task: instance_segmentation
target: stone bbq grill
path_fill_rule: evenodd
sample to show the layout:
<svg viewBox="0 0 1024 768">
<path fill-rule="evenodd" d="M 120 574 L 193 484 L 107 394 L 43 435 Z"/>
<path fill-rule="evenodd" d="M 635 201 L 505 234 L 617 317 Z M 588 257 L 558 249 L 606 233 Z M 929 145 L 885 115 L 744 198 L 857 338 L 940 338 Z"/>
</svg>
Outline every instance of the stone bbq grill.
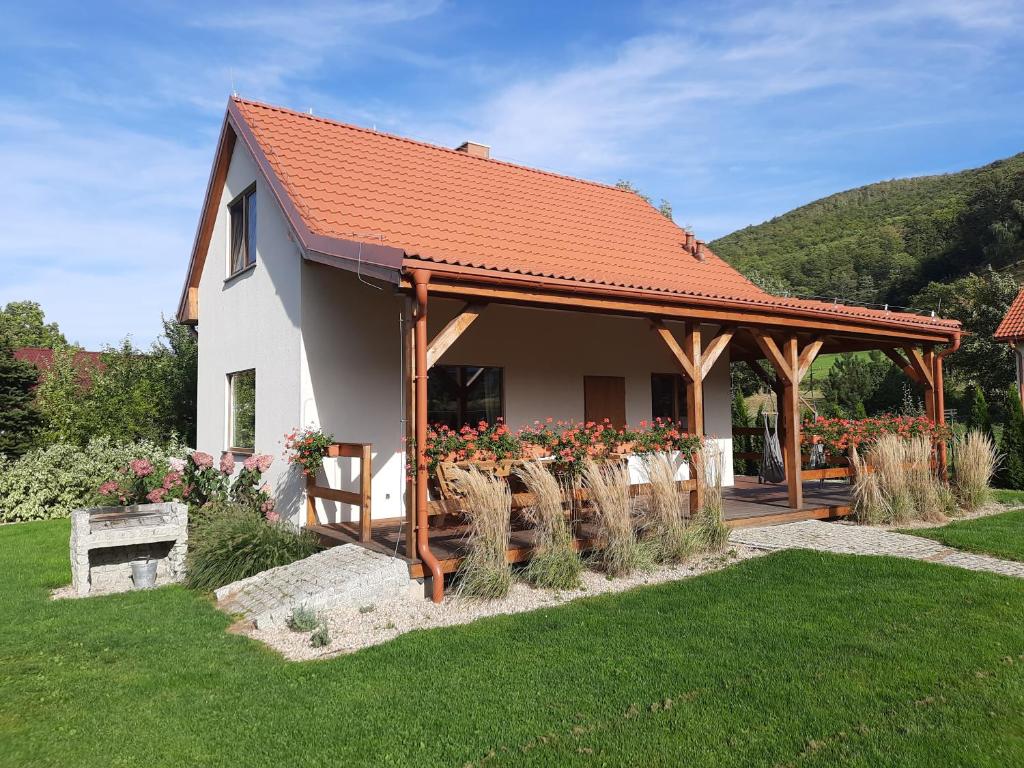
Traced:
<svg viewBox="0 0 1024 768">
<path fill-rule="evenodd" d="M 133 588 L 131 561 L 139 559 L 153 559 L 157 561 L 156 585 L 160 585 L 182 580 L 184 576 L 185 558 L 187 543 L 187 505 L 175 502 L 121 507 L 106 507 L 76 510 L 72 512 L 72 528 L 70 541 L 73 591 L 80 596 L 126 591 Z"/>
</svg>

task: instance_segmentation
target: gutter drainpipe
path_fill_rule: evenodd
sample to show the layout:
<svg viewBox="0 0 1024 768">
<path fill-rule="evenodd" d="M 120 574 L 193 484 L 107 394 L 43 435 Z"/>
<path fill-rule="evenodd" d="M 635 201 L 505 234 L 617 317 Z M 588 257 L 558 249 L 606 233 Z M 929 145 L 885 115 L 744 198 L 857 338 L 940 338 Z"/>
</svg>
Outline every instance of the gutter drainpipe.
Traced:
<svg viewBox="0 0 1024 768">
<path fill-rule="evenodd" d="M 933 375 L 935 381 L 936 399 L 936 419 L 939 424 L 945 424 L 943 365 L 943 358 L 959 350 L 961 343 L 961 334 L 957 333 L 954 337 L 951 345 L 936 354 Z M 947 444 L 945 439 L 938 444 L 938 459 L 940 471 L 943 479 L 948 481 L 947 450 Z"/>
<path fill-rule="evenodd" d="M 415 325 L 415 415 L 416 467 L 415 500 L 417 553 L 432 575 L 432 601 L 439 604 L 444 598 L 444 575 L 437 557 L 430 551 L 427 506 L 428 463 L 426 454 L 428 377 L 427 368 L 427 318 L 428 286 L 431 275 L 430 271 L 415 269 L 411 274 L 415 289 L 416 302 Z"/>
</svg>

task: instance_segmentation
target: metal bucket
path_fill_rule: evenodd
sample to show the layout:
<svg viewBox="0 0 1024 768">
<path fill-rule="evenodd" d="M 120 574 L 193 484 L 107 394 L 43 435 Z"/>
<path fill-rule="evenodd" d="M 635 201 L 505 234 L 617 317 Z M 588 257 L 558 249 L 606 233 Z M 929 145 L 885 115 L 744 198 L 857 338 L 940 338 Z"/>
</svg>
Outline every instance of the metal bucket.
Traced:
<svg viewBox="0 0 1024 768">
<path fill-rule="evenodd" d="M 139 559 L 131 561 L 132 578 L 135 589 L 148 589 L 154 587 L 156 583 L 156 578 L 158 561 L 154 559 Z"/>
</svg>

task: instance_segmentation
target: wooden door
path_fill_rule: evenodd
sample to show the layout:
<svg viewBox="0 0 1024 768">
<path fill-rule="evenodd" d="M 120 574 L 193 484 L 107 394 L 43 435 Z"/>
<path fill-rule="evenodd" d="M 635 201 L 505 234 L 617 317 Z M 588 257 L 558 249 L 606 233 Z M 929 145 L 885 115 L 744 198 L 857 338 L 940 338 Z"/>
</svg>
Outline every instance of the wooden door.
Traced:
<svg viewBox="0 0 1024 768">
<path fill-rule="evenodd" d="M 600 422 L 607 418 L 615 428 L 623 428 L 626 424 L 625 378 L 612 376 L 584 376 L 584 415 L 585 421 Z"/>
</svg>

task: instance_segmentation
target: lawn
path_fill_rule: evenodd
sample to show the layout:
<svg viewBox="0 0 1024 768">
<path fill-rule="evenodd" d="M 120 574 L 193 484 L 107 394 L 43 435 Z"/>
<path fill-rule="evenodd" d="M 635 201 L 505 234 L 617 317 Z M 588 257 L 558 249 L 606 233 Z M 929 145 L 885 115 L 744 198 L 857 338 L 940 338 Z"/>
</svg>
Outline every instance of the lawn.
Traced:
<svg viewBox="0 0 1024 768">
<path fill-rule="evenodd" d="M 6 526 L 0 534 L 0 765 L 149 766 L 456 765 L 696 765 L 741 766 L 1024 765 L 1024 582 L 920 562 L 791 551 L 772 555 L 691 580 L 589 599 L 535 613 L 486 619 L 470 626 L 410 633 L 386 645 L 324 662 L 286 663 L 256 642 L 225 632 L 229 622 L 207 600 L 179 587 L 88 600 L 49 602 L 47 591 L 69 580 L 66 521 Z"/>
<path fill-rule="evenodd" d="M 1024 508 L 999 514 L 965 521 L 955 521 L 940 527 L 906 531 L 910 534 L 931 538 L 953 548 L 1024 562 Z"/>
</svg>

